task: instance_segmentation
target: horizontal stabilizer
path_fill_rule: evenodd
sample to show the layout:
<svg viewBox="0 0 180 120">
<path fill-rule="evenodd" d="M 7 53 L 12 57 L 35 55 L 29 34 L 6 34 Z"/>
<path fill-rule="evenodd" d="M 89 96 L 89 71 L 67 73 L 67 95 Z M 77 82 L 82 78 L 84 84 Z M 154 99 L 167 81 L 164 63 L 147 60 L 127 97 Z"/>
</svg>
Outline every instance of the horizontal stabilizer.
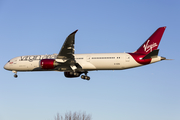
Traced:
<svg viewBox="0 0 180 120">
<path fill-rule="evenodd" d="M 159 49 L 155 49 L 157 50 L 154 50 L 148 54 L 144 57 L 142 58 L 145 59 L 149 59 L 155 57 L 159 56 L 158 55 Z"/>
</svg>

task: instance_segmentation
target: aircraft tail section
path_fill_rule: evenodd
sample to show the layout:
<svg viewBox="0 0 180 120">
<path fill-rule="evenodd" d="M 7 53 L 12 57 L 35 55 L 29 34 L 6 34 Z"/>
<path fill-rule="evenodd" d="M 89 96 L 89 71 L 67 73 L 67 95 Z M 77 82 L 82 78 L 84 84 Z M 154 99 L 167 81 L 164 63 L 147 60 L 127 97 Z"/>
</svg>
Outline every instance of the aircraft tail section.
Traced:
<svg viewBox="0 0 180 120">
<path fill-rule="evenodd" d="M 159 49 L 155 49 L 157 50 L 154 50 L 146 55 L 146 56 L 142 58 L 143 60 L 146 59 L 150 59 L 154 57 L 157 57 L 159 52 Z"/>
<path fill-rule="evenodd" d="M 167 27 L 161 27 L 157 29 L 145 42 L 141 45 L 137 51 L 135 51 L 135 53 L 146 54 L 148 54 L 152 52 L 152 51 L 157 49 L 158 47 L 163 34 L 166 28 Z"/>
</svg>

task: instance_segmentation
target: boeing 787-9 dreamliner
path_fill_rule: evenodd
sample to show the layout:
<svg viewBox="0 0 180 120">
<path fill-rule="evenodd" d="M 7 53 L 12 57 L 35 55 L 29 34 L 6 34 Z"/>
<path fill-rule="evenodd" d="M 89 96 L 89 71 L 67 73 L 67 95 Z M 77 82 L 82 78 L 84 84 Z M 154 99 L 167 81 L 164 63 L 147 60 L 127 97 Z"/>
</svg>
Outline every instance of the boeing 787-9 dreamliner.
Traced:
<svg viewBox="0 0 180 120">
<path fill-rule="evenodd" d="M 75 45 L 75 35 L 77 31 L 77 30 L 70 34 L 66 39 L 59 53 L 58 54 L 46 55 L 32 55 L 22 56 L 16 57 L 10 60 L 5 64 L 4 69 L 11 71 L 14 73 L 14 77 L 16 78 L 18 77 L 17 72 L 34 71 L 60 71 L 64 72 L 65 77 L 71 78 L 75 77 L 79 77 L 81 75 L 81 78 L 86 80 L 90 80 L 90 76 L 87 76 L 88 71 L 101 70 L 120 70 L 137 67 L 157 62 L 166 59 L 165 57 L 158 56 L 159 49 L 158 48 L 161 39 L 166 27 L 160 27 L 134 52 L 130 53 L 114 53 L 82 54 L 75 54 L 74 43 Z"/>
</svg>

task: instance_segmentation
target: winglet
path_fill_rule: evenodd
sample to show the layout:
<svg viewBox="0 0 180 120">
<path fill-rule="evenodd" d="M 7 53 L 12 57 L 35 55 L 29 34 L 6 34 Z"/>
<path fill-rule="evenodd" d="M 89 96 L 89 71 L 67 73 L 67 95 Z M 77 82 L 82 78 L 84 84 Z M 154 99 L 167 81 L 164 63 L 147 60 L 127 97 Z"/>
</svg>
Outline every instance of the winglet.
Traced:
<svg viewBox="0 0 180 120">
<path fill-rule="evenodd" d="M 78 30 L 79 29 L 76 30 L 69 35 L 75 34 Z"/>
</svg>

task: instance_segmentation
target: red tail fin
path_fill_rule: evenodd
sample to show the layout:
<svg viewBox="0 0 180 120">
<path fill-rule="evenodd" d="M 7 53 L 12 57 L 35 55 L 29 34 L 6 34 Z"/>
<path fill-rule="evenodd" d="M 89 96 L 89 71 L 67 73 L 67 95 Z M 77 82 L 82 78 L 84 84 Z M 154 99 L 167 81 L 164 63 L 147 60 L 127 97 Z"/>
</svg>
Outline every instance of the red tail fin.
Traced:
<svg viewBox="0 0 180 120">
<path fill-rule="evenodd" d="M 155 51 L 158 47 L 163 34 L 166 28 L 167 27 L 161 27 L 159 28 L 145 41 L 139 48 L 135 53 L 147 54 L 153 51 L 154 49 Z"/>
</svg>

